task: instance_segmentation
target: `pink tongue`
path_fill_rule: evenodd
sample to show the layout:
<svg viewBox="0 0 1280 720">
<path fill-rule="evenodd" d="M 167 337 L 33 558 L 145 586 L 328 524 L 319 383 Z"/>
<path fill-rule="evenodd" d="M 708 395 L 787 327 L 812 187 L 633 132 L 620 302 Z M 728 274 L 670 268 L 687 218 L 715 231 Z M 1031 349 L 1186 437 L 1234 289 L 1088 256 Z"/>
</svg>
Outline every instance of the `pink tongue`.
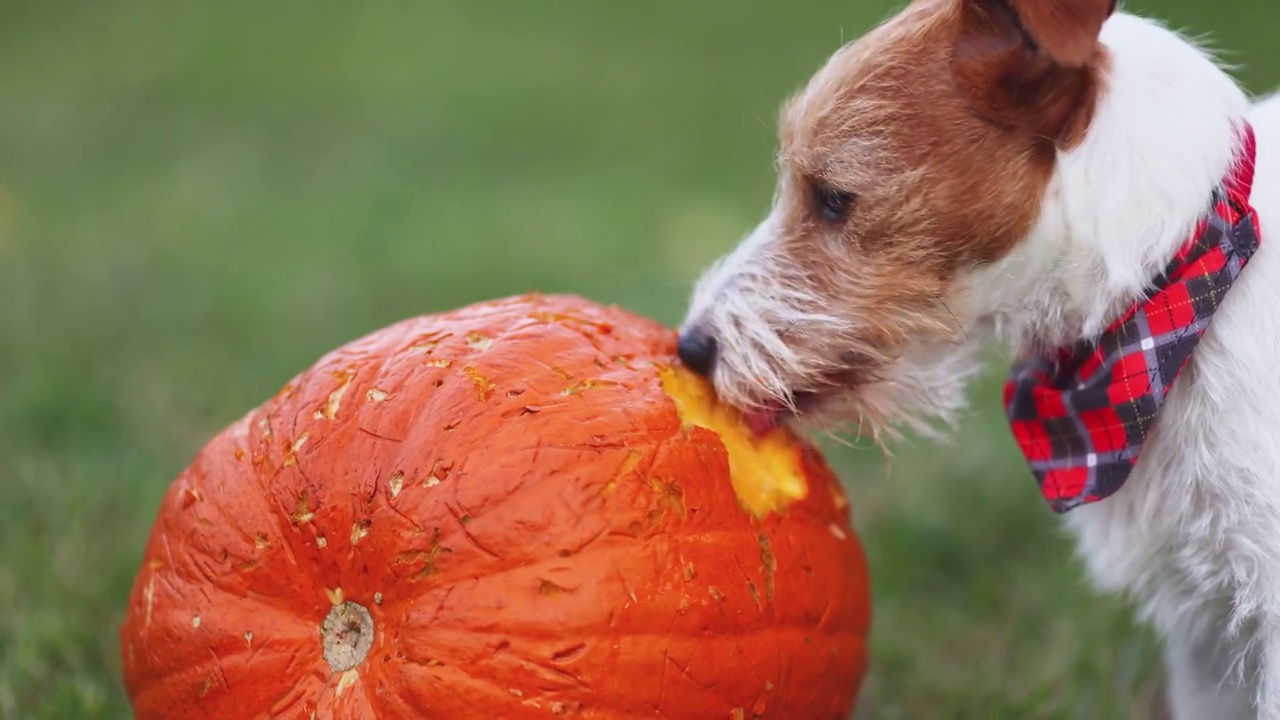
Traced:
<svg viewBox="0 0 1280 720">
<path fill-rule="evenodd" d="M 751 433 L 757 437 L 766 435 L 777 428 L 782 407 L 778 405 L 771 405 L 744 413 L 743 419 Z"/>
</svg>

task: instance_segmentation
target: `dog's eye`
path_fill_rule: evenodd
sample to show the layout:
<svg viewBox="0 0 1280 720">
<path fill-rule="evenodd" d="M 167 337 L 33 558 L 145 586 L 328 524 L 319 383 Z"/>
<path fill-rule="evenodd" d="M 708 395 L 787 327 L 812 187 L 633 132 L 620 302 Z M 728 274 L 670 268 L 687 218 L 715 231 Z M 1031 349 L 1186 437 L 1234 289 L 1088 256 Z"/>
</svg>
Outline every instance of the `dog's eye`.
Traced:
<svg viewBox="0 0 1280 720">
<path fill-rule="evenodd" d="M 847 219 L 856 198 L 854 194 L 838 190 L 829 186 L 819 185 L 814 187 L 813 198 L 816 210 L 823 221 L 830 223 L 840 223 Z"/>
</svg>

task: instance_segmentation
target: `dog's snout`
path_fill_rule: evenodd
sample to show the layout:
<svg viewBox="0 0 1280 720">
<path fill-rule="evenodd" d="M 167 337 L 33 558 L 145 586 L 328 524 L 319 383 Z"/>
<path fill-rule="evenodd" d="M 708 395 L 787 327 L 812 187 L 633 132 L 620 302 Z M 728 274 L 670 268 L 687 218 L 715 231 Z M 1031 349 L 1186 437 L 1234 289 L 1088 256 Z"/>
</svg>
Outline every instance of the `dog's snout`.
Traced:
<svg viewBox="0 0 1280 720">
<path fill-rule="evenodd" d="M 716 339 L 707 332 L 694 328 L 689 328 L 680 334 L 677 347 L 677 355 L 688 368 L 705 377 L 709 377 L 714 369 L 718 347 Z"/>
</svg>

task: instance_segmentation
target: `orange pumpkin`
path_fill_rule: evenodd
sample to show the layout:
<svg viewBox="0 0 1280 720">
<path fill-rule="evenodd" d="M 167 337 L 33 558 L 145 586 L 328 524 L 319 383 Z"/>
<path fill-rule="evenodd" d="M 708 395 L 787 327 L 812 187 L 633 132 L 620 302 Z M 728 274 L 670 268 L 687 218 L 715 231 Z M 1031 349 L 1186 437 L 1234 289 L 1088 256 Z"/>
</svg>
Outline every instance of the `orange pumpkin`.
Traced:
<svg viewBox="0 0 1280 720">
<path fill-rule="evenodd" d="M 121 632 L 125 684 L 138 718 L 837 718 L 851 711 L 865 668 L 869 608 L 868 571 L 838 482 L 819 454 L 783 430 L 753 440 L 732 412 L 716 404 L 707 385 L 676 365 L 673 332 L 647 320 L 576 298 L 535 296 L 494 302 L 395 324 L 325 356 L 266 403 L 216 436 L 171 486 L 151 534 Z"/>
</svg>

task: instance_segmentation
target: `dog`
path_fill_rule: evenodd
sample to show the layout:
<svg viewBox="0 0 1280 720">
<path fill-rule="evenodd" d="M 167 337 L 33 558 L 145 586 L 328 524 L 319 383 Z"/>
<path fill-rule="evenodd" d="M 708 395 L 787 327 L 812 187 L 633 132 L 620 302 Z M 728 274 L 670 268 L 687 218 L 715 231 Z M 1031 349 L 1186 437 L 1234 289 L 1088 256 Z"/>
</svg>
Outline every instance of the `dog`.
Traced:
<svg viewBox="0 0 1280 720">
<path fill-rule="evenodd" d="M 1280 352 L 1280 248 L 1268 248 L 1267 223 L 1280 221 L 1280 99 L 1251 99 L 1205 49 L 1156 22 L 1125 13 L 1111 0 L 916 0 L 867 34 L 839 49 L 781 111 L 775 196 L 765 219 L 697 281 L 678 339 L 678 356 L 763 433 L 779 422 L 821 432 L 853 428 L 886 441 L 902 431 L 943 432 L 959 418 L 985 342 L 999 342 L 1015 360 L 1004 399 L 1012 430 L 1048 500 L 1074 534 L 1091 577 L 1101 589 L 1127 595 L 1164 638 L 1171 709 L 1176 720 L 1280 718 Z"/>
</svg>

